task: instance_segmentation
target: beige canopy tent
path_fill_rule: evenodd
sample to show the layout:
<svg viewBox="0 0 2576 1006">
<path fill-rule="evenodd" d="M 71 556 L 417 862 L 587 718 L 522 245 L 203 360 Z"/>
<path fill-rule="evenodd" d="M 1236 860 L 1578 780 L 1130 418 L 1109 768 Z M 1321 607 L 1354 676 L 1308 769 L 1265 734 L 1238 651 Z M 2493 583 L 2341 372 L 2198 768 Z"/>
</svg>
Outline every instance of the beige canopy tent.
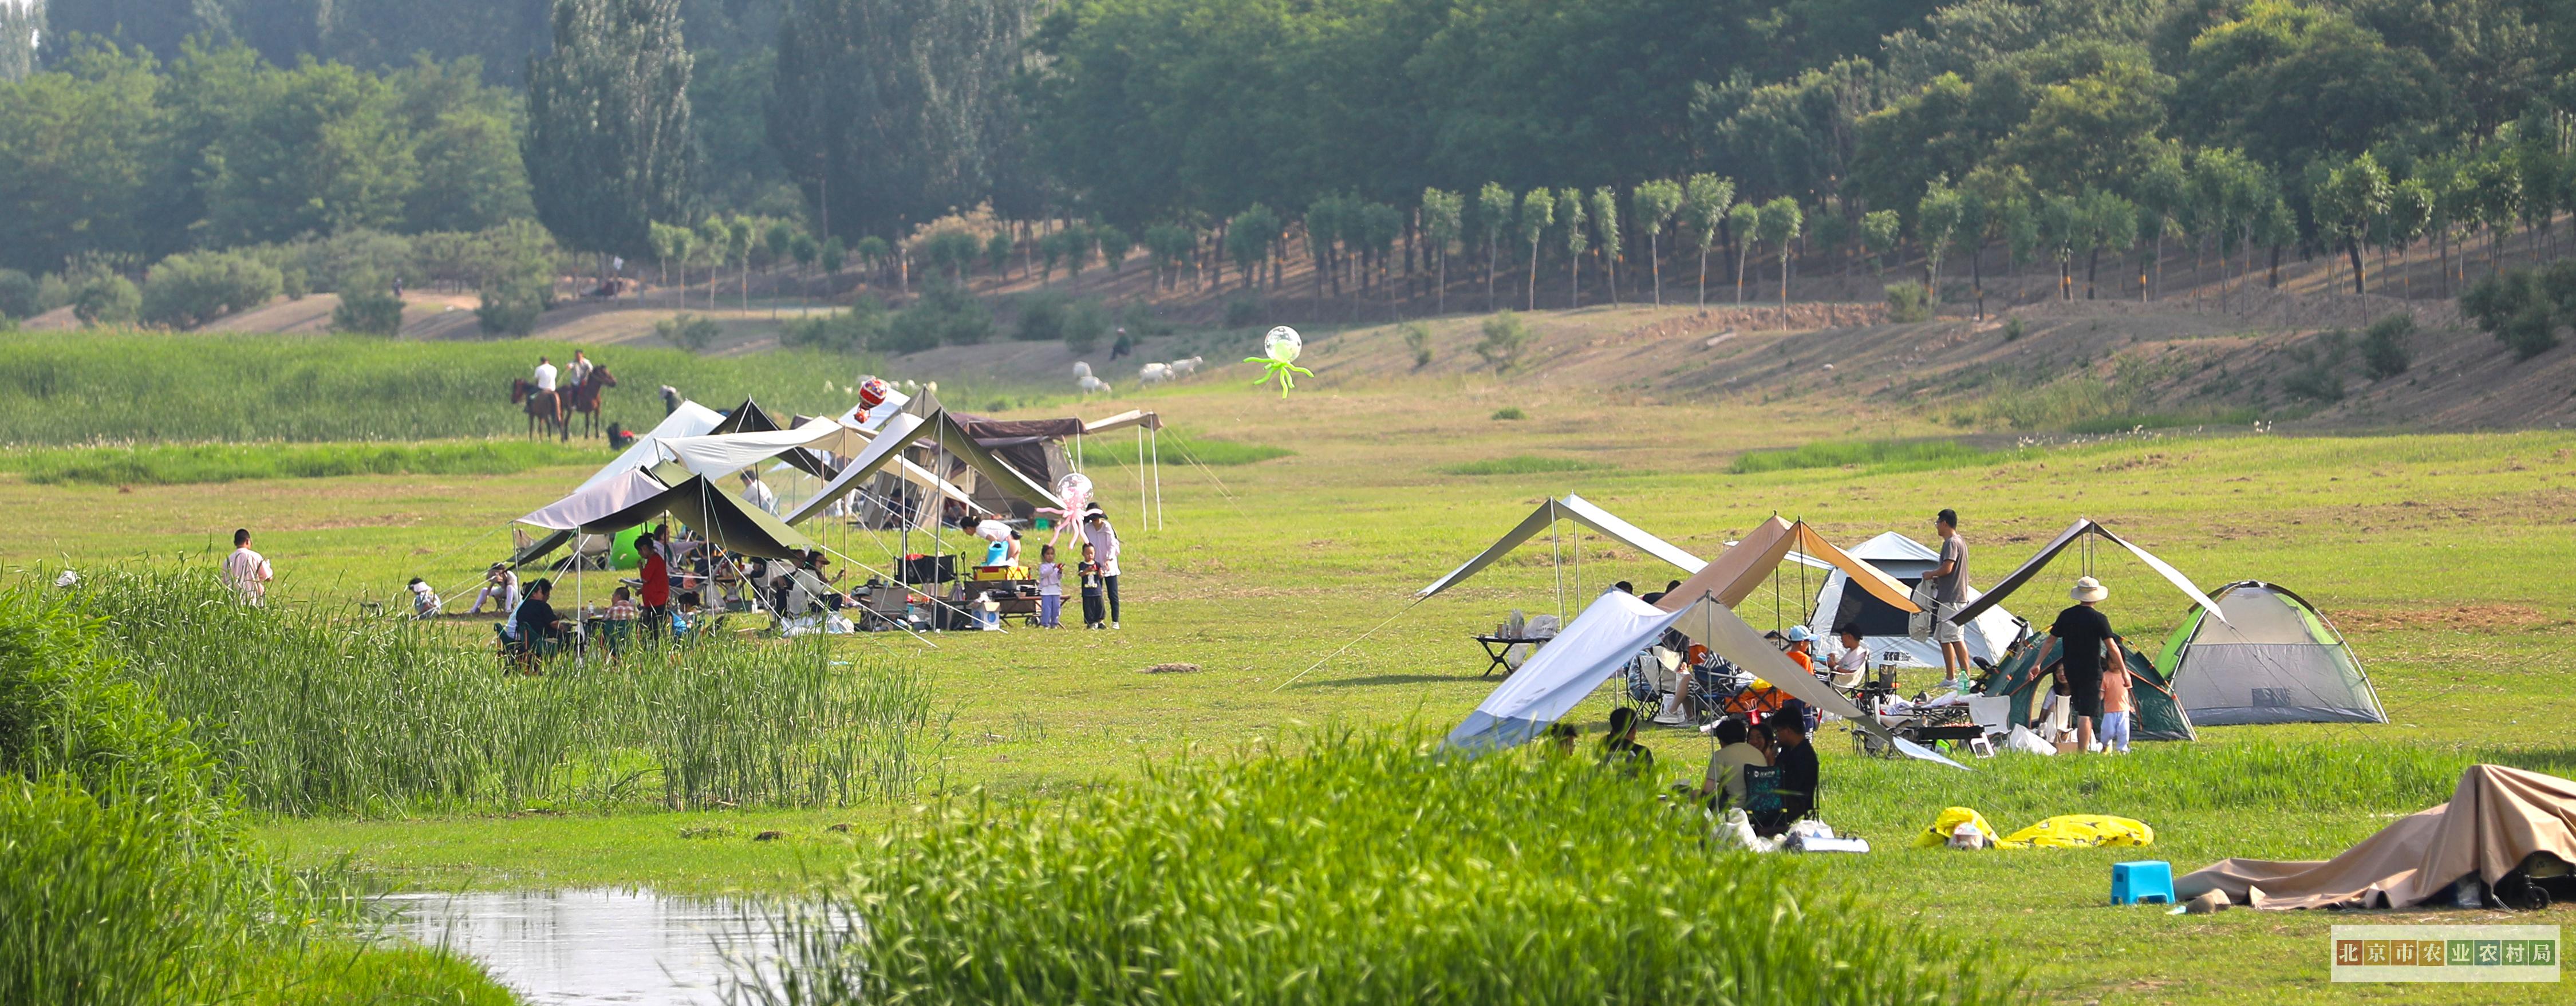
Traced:
<svg viewBox="0 0 2576 1006">
<path fill-rule="evenodd" d="M 2457 882 L 2472 876 L 2492 887 L 2543 853 L 2563 863 L 2576 863 L 2576 782 L 2539 773 L 2481 763 L 2466 769 L 2448 803 L 2401 818 L 2332 859 L 2324 862 L 2229 859 L 2176 879 L 2176 897 L 2187 899 L 2212 890 L 2224 891 L 2232 901 L 2259 909 L 2344 908 L 2403 909 L 2441 900 Z"/>
<path fill-rule="evenodd" d="M 2174 567 L 2136 545 L 2120 537 L 2090 518 L 2078 518 L 2075 522 L 2013 572 L 1960 609 L 1950 620 L 1955 624 L 1966 625 L 2024 585 L 2068 547 L 2089 536 L 2115 544 L 2129 552 L 2222 623 L 2227 619 L 2217 604 Z"/>
<path fill-rule="evenodd" d="M 1731 609 L 1753 593 L 1793 552 L 1843 571 L 1854 584 L 1886 603 L 1910 614 L 1921 610 L 1903 584 L 1868 563 L 1848 555 L 1802 521 L 1790 523 L 1774 515 L 1658 602 L 1665 611 L 1677 611 L 1706 596 Z"/>
<path fill-rule="evenodd" d="M 1440 593 L 1493 564 L 1504 555 L 1561 520 L 1574 521 L 1691 573 L 1697 573 L 1708 565 L 1705 561 L 1570 493 L 1562 499 L 1548 499 L 1500 539 L 1447 574 L 1414 593 L 1417 602 Z"/>
</svg>

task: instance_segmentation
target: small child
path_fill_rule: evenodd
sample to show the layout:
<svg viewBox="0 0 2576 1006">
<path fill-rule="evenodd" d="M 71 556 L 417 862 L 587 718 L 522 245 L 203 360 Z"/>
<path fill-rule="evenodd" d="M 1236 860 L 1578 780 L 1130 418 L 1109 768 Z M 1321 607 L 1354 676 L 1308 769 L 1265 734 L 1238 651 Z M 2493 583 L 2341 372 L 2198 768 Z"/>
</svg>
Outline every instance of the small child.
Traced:
<svg viewBox="0 0 2576 1006">
<path fill-rule="evenodd" d="M 1082 559 L 1077 568 L 1086 629 L 1102 629 L 1106 624 L 1106 613 L 1103 594 L 1103 582 L 1100 566 L 1095 560 L 1096 551 L 1093 545 L 1085 542 L 1081 551 Z"/>
<path fill-rule="evenodd" d="M 413 596 L 414 616 L 415 620 L 427 620 L 437 617 L 440 612 L 442 601 L 422 578 L 414 577 L 409 582 L 408 587 Z"/>
<path fill-rule="evenodd" d="M 2104 752 L 2128 753 L 2133 713 L 2131 684 L 2125 668 L 2112 664 L 2106 666 L 2102 679 L 2102 703 L 2103 715 L 2100 741 Z"/>
<path fill-rule="evenodd" d="M 1042 546 L 1039 565 L 1036 570 L 1036 582 L 1040 605 L 1038 626 L 1045 628 L 1059 628 L 1063 594 L 1063 567 L 1057 560 L 1057 548 L 1052 544 Z"/>
<path fill-rule="evenodd" d="M 685 638 L 698 621 L 701 599 L 697 591 L 685 590 L 675 596 L 671 614 L 673 635 L 675 639 Z"/>
</svg>

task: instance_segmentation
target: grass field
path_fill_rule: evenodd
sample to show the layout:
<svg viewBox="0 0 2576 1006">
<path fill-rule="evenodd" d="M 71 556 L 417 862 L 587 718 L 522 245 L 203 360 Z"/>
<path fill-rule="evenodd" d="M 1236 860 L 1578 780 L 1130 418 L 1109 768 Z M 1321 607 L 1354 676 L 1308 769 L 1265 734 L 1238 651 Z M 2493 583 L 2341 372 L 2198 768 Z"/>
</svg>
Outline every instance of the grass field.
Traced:
<svg viewBox="0 0 2576 1006">
<path fill-rule="evenodd" d="M 1163 473 L 1165 529 L 1143 522 L 1133 473 L 1100 477 L 1100 496 L 1126 536 L 1124 631 L 950 635 L 929 646 L 897 635 L 835 640 L 835 659 L 918 667 L 952 731 L 931 786 L 1014 803 L 1054 800 L 1102 777 L 1129 778 L 1185 749 L 1216 753 L 1338 724 L 1445 730 L 1493 688 L 1470 636 L 1518 609 L 1553 612 L 1619 578 L 1650 585 L 1678 575 L 1596 535 L 1565 536 L 1561 574 L 1539 541 L 1436 600 L 1408 607 L 1408 594 L 1487 544 L 1545 496 L 1573 490 L 1703 558 L 1771 513 L 1808 520 L 1846 544 L 1892 528 L 1928 541 L 1933 509 L 1962 512 L 1979 584 L 1991 583 L 2078 515 L 2099 519 L 2208 586 L 2256 576 L 2298 589 L 2339 622 L 2372 672 L 2393 724 L 2211 729 L 2199 745 L 2156 745 L 2130 758 L 1979 762 L 1975 774 L 1853 758 L 1842 733 L 1824 732 L 1827 818 L 1878 847 L 1867 857 L 1765 861 L 2025 967 L 2043 999 L 2065 1002 L 2559 1002 L 2557 988 L 2326 985 L 2327 913 L 2185 916 L 2101 907 L 2114 850 L 1964 854 L 1909 846 L 1944 805 L 1970 804 L 2007 829 L 2053 813 L 2104 812 L 2146 819 L 2160 834 L 2154 855 L 2187 870 L 2226 856 L 2323 858 L 2399 816 L 2444 799 L 2459 767 L 2479 758 L 2576 773 L 2576 731 L 2559 710 L 2576 697 L 2563 652 L 2576 630 L 2557 572 L 2576 560 L 2576 435 L 2555 432 L 2358 438 L 2144 437 L 1917 466 L 1911 453 L 1731 472 L 1745 451 L 1954 434 L 1945 417 L 1861 400 L 1698 406 L 1447 377 L 1349 390 L 1319 379 L 1286 401 L 1224 381 L 1083 406 L 1095 416 L 1142 403 L 1205 440 L 1276 446 L 1295 453 L 1215 470 L 1170 463 Z M 0 555 L 7 565 L 209 555 L 231 526 L 253 526 L 295 603 L 349 613 L 360 596 L 390 597 L 411 574 L 458 586 L 506 546 L 503 521 L 548 502 L 587 471 L 567 465 L 502 475 L 363 476 L 116 489 L 0 476 L 0 503 L 19 518 Z M 680 890 L 789 890 L 842 868 L 854 840 L 824 826 L 855 821 L 862 837 L 913 813 L 911 804 L 669 812 L 572 804 L 358 818 L 341 811 L 268 819 L 258 833 L 297 863 L 340 861 L 405 884 L 505 886 L 638 883 Z M 2105 611 L 2133 639 L 2162 640 L 2183 603 L 2132 561 L 2104 558 L 2096 571 L 2116 590 Z M 1819 586 L 1791 569 L 1741 609 L 1760 628 Z M 1668 780 L 1696 773 L 1708 750 L 1699 734 L 1649 734 Z M 2007 607 L 2043 619 L 2080 567 L 2070 556 Z M 885 544 L 835 528 L 818 532 L 848 555 L 882 566 Z M 1591 470 L 1529 471 L 1516 458 L 1574 459 Z M 1145 674 L 1170 660 L 1200 664 L 1196 674 Z M 1596 701 L 1576 717 L 1596 734 L 1607 705 Z M 755 844 L 742 836 L 774 827 L 787 839 Z M 1492 421 L 1503 407 L 1524 409 L 1529 422 Z"/>
</svg>

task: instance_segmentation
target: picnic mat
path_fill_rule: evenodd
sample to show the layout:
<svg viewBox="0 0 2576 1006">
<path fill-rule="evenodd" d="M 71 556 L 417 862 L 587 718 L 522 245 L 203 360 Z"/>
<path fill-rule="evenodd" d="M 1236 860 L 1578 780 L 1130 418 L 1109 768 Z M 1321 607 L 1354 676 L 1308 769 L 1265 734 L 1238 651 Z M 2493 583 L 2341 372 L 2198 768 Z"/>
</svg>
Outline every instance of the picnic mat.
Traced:
<svg viewBox="0 0 2576 1006">
<path fill-rule="evenodd" d="M 2224 891 L 2233 901 L 2263 910 L 2330 907 L 2405 908 L 2444 894 L 2451 885 L 2474 872 L 2491 886 L 2536 852 L 2546 852 L 2568 862 L 2576 862 L 2576 781 L 2497 765 L 2478 764 L 2464 772 L 2449 803 L 2403 817 L 2329 861 L 2311 862 L 2227 859 L 2177 879 L 2176 895 L 2186 900 L 2211 890 Z"/>
</svg>

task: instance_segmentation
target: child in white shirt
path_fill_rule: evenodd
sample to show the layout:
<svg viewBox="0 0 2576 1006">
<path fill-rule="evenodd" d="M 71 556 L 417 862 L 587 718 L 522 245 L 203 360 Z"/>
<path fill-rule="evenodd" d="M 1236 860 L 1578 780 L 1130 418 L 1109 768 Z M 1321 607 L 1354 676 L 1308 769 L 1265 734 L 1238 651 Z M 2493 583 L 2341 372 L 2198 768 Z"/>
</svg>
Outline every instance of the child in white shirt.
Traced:
<svg viewBox="0 0 2576 1006">
<path fill-rule="evenodd" d="M 1044 545 L 1041 551 L 1041 560 L 1035 573 L 1040 605 L 1038 626 L 1046 628 L 1058 628 L 1063 598 L 1063 565 L 1057 561 L 1055 545 Z"/>
</svg>

